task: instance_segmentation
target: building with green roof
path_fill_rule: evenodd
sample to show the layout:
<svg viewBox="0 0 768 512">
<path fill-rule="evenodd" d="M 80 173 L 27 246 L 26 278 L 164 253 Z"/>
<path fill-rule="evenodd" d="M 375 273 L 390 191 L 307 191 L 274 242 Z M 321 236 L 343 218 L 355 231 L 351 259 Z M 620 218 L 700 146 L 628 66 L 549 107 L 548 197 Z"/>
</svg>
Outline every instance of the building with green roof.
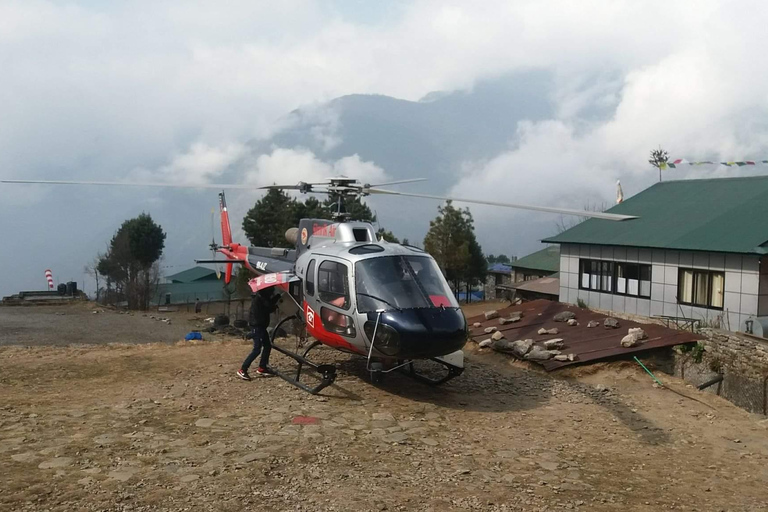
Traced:
<svg viewBox="0 0 768 512">
<path fill-rule="evenodd" d="M 512 297 L 518 283 L 537 280 L 546 277 L 551 277 L 559 271 L 560 257 L 559 246 L 553 245 L 506 264 L 499 263 L 489 266 L 484 289 L 486 301 Z"/>
<path fill-rule="evenodd" d="M 210 302 L 227 300 L 224 291 L 223 275 L 217 276 L 216 271 L 205 267 L 196 266 L 178 273 L 166 276 L 159 286 L 151 304 L 162 305 L 169 305 L 192 304 L 198 299 L 202 302 Z"/>
<path fill-rule="evenodd" d="M 768 176 L 754 177 L 671 181 L 658 183 L 608 210 L 612 213 L 633 215 L 639 218 L 619 222 L 597 219 L 589 219 L 566 231 L 542 241 L 560 244 L 560 301 L 574 304 L 581 301 L 593 308 L 654 317 L 682 317 L 702 320 L 729 330 L 750 331 L 748 321 L 768 314 Z"/>
</svg>

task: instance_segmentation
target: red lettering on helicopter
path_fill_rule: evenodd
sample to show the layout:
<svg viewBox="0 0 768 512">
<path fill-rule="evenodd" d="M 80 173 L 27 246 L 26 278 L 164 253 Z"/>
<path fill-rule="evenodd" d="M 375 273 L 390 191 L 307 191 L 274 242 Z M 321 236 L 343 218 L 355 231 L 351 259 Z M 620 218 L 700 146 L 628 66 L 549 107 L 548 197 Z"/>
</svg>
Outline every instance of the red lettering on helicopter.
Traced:
<svg viewBox="0 0 768 512">
<path fill-rule="evenodd" d="M 323 225 L 315 223 L 312 227 L 314 236 L 334 238 L 336 233 L 337 225 L 335 224 L 325 224 Z"/>
</svg>

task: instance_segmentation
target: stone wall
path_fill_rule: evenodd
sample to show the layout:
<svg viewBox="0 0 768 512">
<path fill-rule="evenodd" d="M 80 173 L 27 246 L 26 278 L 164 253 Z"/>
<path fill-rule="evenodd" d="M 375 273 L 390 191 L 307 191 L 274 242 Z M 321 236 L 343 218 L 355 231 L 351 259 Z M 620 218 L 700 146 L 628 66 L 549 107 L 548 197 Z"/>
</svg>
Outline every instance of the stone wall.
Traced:
<svg viewBox="0 0 768 512">
<path fill-rule="evenodd" d="M 768 414 L 768 341 L 716 329 L 706 328 L 700 330 L 705 351 L 698 360 L 693 352 L 675 353 L 673 374 L 697 387 L 721 374 L 722 381 L 705 389 L 705 391 L 720 396 L 753 413 Z"/>
<path fill-rule="evenodd" d="M 497 288 L 497 276 L 499 276 L 500 285 L 510 287 L 513 281 L 513 276 L 510 274 L 492 273 L 488 273 L 484 287 L 485 299 L 487 301 L 508 299 L 511 294 L 512 293 L 508 290 Z"/>
<path fill-rule="evenodd" d="M 702 343 L 705 347 L 708 357 L 717 359 L 724 365 L 736 370 L 745 375 L 764 377 L 768 376 L 768 340 L 763 340 L 759 338 L 708 328 L 700 329 L 703 338 Z"/>
</svg>

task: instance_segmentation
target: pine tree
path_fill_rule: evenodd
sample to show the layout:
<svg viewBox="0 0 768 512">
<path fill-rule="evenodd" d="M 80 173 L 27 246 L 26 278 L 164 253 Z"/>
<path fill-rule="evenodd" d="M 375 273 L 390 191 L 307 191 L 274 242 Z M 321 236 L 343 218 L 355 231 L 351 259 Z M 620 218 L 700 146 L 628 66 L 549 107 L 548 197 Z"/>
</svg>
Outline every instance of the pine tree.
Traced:
<svg viewBox="0 0 768 512">
<path fill-rule="evenodd" d="M 299 203 L 283 191 L 276 189 L 270 189 L 247 213 L 243 220 L 243 230 L 252 245 L 264 247 L 281 247 L 290 248 L 291 246 L 285 238 L 285 233 L 289 228 L 297 226 L 296 216 L 301 213 Z"/>
</svg>

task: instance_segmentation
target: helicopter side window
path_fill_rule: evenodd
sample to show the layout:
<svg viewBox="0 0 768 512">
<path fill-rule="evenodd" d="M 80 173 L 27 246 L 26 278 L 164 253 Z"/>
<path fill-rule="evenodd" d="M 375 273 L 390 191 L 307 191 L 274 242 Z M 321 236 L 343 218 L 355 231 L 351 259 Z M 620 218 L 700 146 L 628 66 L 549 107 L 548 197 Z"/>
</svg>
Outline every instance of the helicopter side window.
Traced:
<svg viewBox="0 0 768 512">
<path fill-rule="evenodd" d="M 309 264 L 307 270 L 305 283 L 305 291 L 306 295 L 310 296 L 314 296 L 315 288 L 315 261 L 316 260 L 312 259 Z"/>
<path fill-rule="evenodd" d="M 318 288 L 320 300 L 326 303 L 347 310 L 350 306 L 350 302 L 348 278 L 348 267 L 344 264 L 333 261 L 325 261 L 320 264 L 318 271 Z"/>
</svg>

